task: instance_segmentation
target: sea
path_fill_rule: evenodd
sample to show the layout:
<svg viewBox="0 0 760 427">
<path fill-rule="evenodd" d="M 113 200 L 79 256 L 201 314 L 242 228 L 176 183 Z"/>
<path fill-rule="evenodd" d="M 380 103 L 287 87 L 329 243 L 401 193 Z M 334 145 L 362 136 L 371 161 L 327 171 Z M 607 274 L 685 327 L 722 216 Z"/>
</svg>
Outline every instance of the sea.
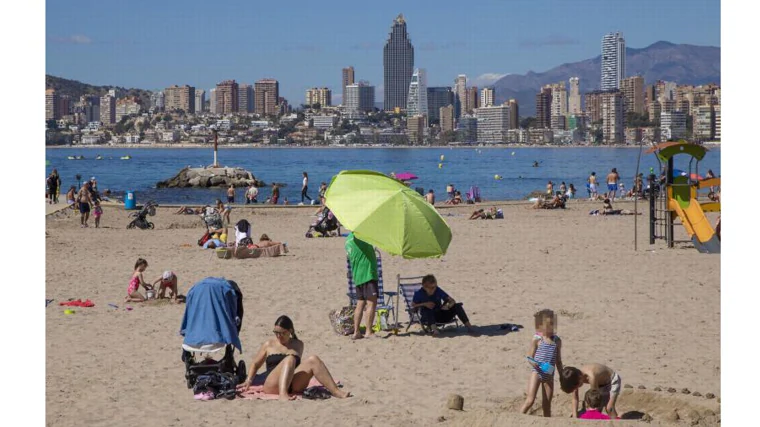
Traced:
<svg viewBox="0 0 760 427">
<path fill-rule="evenodd" d="M 285 184 L 281 189 L 280 200 L 296 204 L 300 202 L 302 172 L 309 174 L 309 196 L 316 197 L 321 182 L 329 183 L 333 176 L 343 170 L 366 169 L 388 174 L 410 172 L 418 177 L 411 187 L 434 191 L 438 200 L 445 200 L 447 185 L 452 184 L 464 194 L 473 186 L 479 187 L 482 199 L 491 200 L 525 200 L 532 191 L 544 191 L 549 180 L 554 182 L 556 191 L 562 182 L 573 184 L 581 197 L 586 195 L 586 180 L 591 172 L 596 172 L 601 184 L 612 168 L 616 168 L 626 188 L 631 189 L 640 157 L 639 170 L 646 176 L 650 170 L 659 171 L 660 167 L 654 154 L 641 153 L 638 147 L 507 148 L 479 147 L 457 148 L 436 147 L 424 148 L 219 148 L 218 155 L 220 165 L 245 168 L 266 183 L 276 182 Z M 151 199 L 160 204 L 197 205 L 211 203 L 218 198 L 226 201 L 226 189 L 156 188 L 157 182 L 171 178 L 185 166 L 199 167 L 213 163 L 213 151 L 207 148 L 143 148 L 139 149 L 47 148 L 46 153 L 46 177 L 55 167 L 61 177 L 63 194 L 72 185 L 80 185 L 82 181 L 95 177 L 100 191 L 110 189 L 115 198 L 122 199 L 126 191 L 133 191 L 139 204 Z M 720 176 L 720 147 L 711 149 L 699 164 L 688 155 L 676 156 L 675 168 L 704 176 L 710 168 L 716 176 Z M 259 200 L 263 201 L 272 191 L 268 188 L 260 188 Z M 243 202 L 244 189 L 237 189 L 236 203 Z M 84 156 L 84 160 L 67 160 L 68 156 Z M 130 160 L 120 160 L 120 156 L 131 156 Z M 100 154 L 103 160 L 94 160 Z"/>
</svg>

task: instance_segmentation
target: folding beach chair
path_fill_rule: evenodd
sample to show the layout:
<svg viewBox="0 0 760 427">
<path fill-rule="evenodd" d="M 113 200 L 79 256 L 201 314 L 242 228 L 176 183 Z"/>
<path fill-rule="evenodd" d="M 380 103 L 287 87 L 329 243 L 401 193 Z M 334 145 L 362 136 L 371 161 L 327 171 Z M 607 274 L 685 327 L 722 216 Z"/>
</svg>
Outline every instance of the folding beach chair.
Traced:
<svg viewBox="0 0 760 427">
<path fill-rule="evenodd" d="M 375 249 L 377 262 L 378 280 L 378 297 L 376 309 L 376 314 L 379 319 L 381 310 L 387 310 L 389 320 L 392 316 L 394 322 L 393 326 L 397 325 L 397 315 L 392 297 L 396 296 L 396 292 L 384 292 L 383 283 L 382 257 L 379 251 Z M 347 256 L 346 261 L 348 285 L 348 290 L 347 295 L 351 306 L 356 306 L 357 302 L 356 288 L 353 280 L 353 276 L 350 261 Z M 386 296 L 389 298 L 386 304 Z M 392 325 L 388 325 L 388 329 L 390 329 Z"/>
<path fill-rule="evenodd" d="M 422 288 L 422 280 L 423 276 L 411 277 L 402 277 L 397 274 L 398 290 L 398 295 L 402 295 L 405 303 L 405 309 L 409 317 L 409 322 L 405 331 L 408 331 L 412 324 L 419 323 L 424 332 L 429 332 L 428 328 L 421 324 L 421 317 L 419 308 L 412 309 L 413 298 L 416 291 Z M 443 327 L 454 323 L 456 327 L 459 327 L 459 321 L 455 316 L 454 319 L 446 323 L 437 323 L 436 326 Z"/>
</svg>

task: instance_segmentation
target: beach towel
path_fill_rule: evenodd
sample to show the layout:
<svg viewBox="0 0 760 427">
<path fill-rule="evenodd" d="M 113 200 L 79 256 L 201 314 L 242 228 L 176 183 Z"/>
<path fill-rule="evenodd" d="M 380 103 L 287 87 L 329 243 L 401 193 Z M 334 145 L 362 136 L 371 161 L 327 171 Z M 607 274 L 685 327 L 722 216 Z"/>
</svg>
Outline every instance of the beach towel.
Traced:
<svg viewBox="0 0 760 427">
<path fill-rule="evenodd" d="M 246 392 L 242 392 L 243 385 L 238 385 L 238 396 L 243 399 L 254 400 L 275 400 L 279 399 L 279 394 L 268 394 L 263 392 L 263 385 L 267 375 L 263 373 L 255 376 L 252 384 Z M 312 377 L 306 389 L 309 389 L 313 387 L 325 387 L 314 377 Z M 303 393 L 290 394 L 290 396 L 296 400 L 304 399 Z M 340 380 L 335 382 L 340 386 Z"/>
<path fill-rule="evenodd" d="M 59 303 L 60 306 L 66 306 L 87 307 L 94 307 L 95 304 L 93 303 L 88 299 L 84 301 L 80 301 L 82 300 L 80 299 L 72 301 L 64 302 Z"/>
<path fill-rule="evenodd" d="M 236 258 L 241 259 L 267 257 L 275 257 L 280 256 L 289 252 L 286 244 L 282 244 L 263 248 L 254 248 L 250 249 L 244 246 L 239 246 L 235 249 L 227 248 L 221 248 L 217 250 L 217 257 L 225 259 Z"/>
</svg>

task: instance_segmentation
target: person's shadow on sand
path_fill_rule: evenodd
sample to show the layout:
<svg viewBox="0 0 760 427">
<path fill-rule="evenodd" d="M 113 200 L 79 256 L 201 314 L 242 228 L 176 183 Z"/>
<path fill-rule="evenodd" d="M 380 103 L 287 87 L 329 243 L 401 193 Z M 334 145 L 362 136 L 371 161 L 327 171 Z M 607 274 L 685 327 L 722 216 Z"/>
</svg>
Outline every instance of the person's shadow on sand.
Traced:
<svg viewBox="0 0 760 427">
<path fill-rule="evenodd" d="M 513 332 L 518 332 L 524 327 L 520 325 L 508 323 L 503 324 L 498 324 L 479 326 L 474 326 L 475 333 L 471 334 L 467 329 L 461 326 L 457 327 L 448 326 L 448 327 L 439 328 L 439 334 L 434 338 L 451 338 L 463 336 L 470 336 L 474 337 L 487 336 L 491 337 L 498 336 L 503 336 Z M 392 332 L 381 338 L 399 337 L 417 335 L 430 335 L 420 330 L 416 331 L 408 331 L 394 335 Z"/>
</svg>

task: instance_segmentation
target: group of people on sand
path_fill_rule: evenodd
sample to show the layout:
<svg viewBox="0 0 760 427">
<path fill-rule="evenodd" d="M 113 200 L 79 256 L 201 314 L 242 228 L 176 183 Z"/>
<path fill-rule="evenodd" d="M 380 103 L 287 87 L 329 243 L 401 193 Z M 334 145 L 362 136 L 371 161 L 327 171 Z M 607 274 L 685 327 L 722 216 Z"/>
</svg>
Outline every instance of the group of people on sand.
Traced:
<svg viewBox="0 0 760 427">
<path fill-rule="evenodd" d="M 67 202 L 73 209 L 78 209 L 80 213 L 80 225 L 83 229 L 89 227 L 88 221 L 91 213 L 94 219 L 95 227 L 99 228 L 103 210 L 100 202 L 102 199 L 97 189 L 97 182 L 94 176 L 88 182 L 87 180 L 77 192 L 76 186 L 71 186 L 66 194 Z"/>
</svg>

